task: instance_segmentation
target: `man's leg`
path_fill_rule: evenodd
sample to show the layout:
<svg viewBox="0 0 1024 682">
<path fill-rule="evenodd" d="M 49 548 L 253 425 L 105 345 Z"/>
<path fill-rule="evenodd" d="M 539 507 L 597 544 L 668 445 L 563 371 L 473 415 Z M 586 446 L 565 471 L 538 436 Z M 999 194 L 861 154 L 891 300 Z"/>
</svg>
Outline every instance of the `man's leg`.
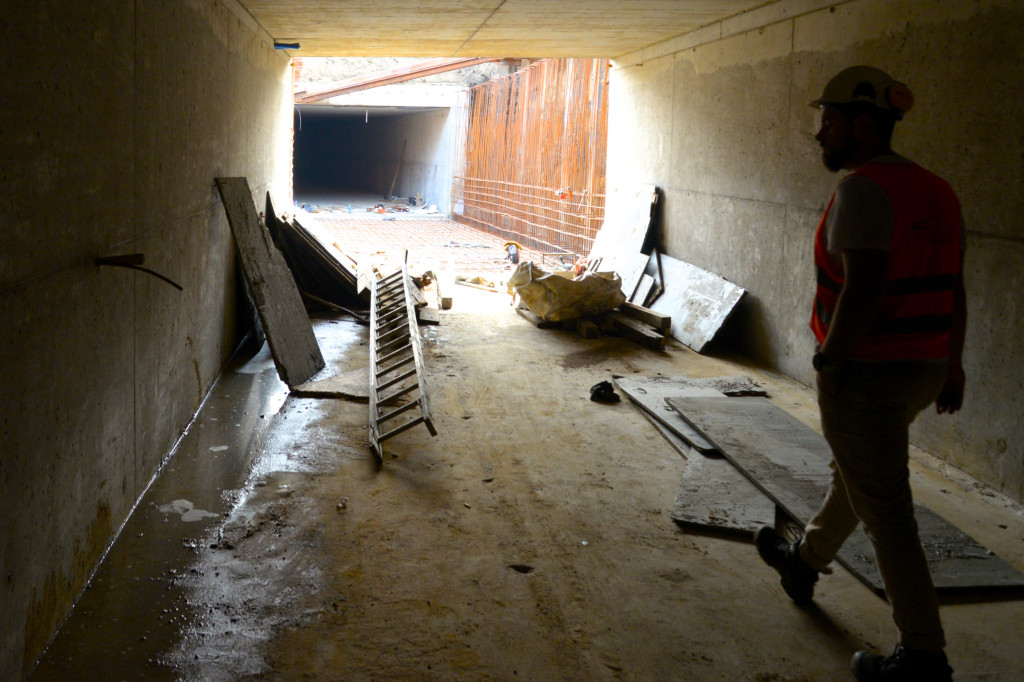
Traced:
<svg viewBox="0 0 1024 682">
<path fill-rule="evenodd" d="M 822 505 L 812 520 L 806 525 L 804 535 L 799 547 L 800 557 L 808 565 L 818 571 L 825 571 L 851 533 L 855 530 L 859 522 L 850 502 L 843 476 L 834 459 L 829 463 L 833 473 L 830 488 Z M 822 413 L 826 409 L 823 404 Z"/>
<path fill-rule="evenodd" d="M 848 511 L 862 521 L 875 550 L 876 558 L 903 646 L 916 650 L 941 651 L 945 643 L 933 585 L 918 535 L 909 480 L 908 455 L 908 426 L 918 412 L 932 402 L 945 377 L 945 365 L 921 363 L 855 363 L 849 366 L 842 390 L 836 396 L 820 395 L 823 431 L 832 448 L 837 472 L 826 504 L 808 530 L 805 554 L 814 562 L 830 558 L 851 530 Z M 849 508 L 842 506 L 844 489 Z"/>
</svg>

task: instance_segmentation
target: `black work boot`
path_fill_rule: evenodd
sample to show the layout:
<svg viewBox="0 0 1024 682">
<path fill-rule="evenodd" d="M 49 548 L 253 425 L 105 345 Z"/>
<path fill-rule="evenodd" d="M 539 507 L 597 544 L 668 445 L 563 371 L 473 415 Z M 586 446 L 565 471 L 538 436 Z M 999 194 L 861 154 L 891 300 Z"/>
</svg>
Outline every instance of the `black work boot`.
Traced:
<svg viewBox="0 0 1024 682">
<path fill-rule="evenodd" d="M 944 653 L 909 649 L 898 645 L 893 654 L 888 657 L 864 650 L 857 652 L 852 658 L 851 669 L 857 679 L 862 682 L 874 681 L 901 682 L 952 682 L 952 670 Z"/>
<path fill-rule="evenodd" d="M 814 586 L 818 579 L 819 572 L 807 565 L 799 555 L 798 546 L 786 543 L 771 526 L 763 526 L 755 534 L 755 541 L 758 552 L 762 559 L 781 575 L 781 583 L 785 591 L 796 604 L 804 604 L 812 601 Z"/>
</svg>

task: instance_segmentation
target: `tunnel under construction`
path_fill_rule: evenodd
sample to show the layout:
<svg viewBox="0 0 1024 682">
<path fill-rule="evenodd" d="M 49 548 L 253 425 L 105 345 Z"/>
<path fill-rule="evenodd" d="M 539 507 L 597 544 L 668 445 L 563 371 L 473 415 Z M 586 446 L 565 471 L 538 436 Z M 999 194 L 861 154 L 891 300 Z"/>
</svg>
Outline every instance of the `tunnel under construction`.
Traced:
<svg viewBox="0 0 1024 682">
<path fill-rule="evenodd" d="M 519 243 L 538 252 L 556 254 L 573 260 L 586 254 L 604 218 L 608 96 L 608 59 L 544 59 L 512 74 L 493 79 L 462 92 L 445 106 L 297 105 L 295 116 L 294 194 L 297 204 L 310 210 L 364 212 L 378 202 L 393 200 L 450 215 L 453 220 Z"/>
</svg>

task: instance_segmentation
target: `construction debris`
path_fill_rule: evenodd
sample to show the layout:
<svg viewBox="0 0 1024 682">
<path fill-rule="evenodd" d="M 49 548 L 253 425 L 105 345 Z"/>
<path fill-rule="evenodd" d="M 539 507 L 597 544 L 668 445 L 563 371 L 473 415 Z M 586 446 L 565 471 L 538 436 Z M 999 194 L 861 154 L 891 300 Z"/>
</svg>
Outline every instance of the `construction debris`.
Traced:
<svg viewBox="0 0 1024 682">
<path fill-rule="evenodd" d="M 665 347 L 666 339 L 664 333 L 653 328 L 648 324 L 617 311 L 608 311 L 600 315 L 610 323 L 612 328 L 621 335 L 646 347 L 662 351 Z"/>
<path fill-rule="evenodd" d="M 419 333 L 411 290 L 416 288 L 409 275 L 407 264 L 404 257 L 401 269 L 372 282 L 371 298 L 369 402 L 370 447 L 378 464 L 383 460 L 383 442 L 421 423 L 425 424 L 432 437 L 436 436 L 424 376 Z M 419 407 L 417 416 L 410 414 Z M 383 405 L 392 408 L 382 412 Z M 390 430 L 383 430 L 389 421 Z"/>
<path fill-rule="evenodd" d="M 234 237 L 249 291 L 267 337 L 276 366 L 281 377 L 290 387 L 303 383 L 324 367 L 325 363 L 295 282 L 281 253 L 275 248 L 267 227 L 259 221 L 246 177 L 217 178 L 216 182 Z"/>
<path fill-rule="evenodd" d="M 312 300 L 318 300 L 344 308 L 366 306 L 366 299 L 357 292 L 357 274 L 355 260 L 343 251 L 337 243 L 328 248 L 309 230 L 304 227 L 294 218 L 276 216 L 268 191 L 266 206 L 265 222 L 275 244 L 280 249 L 300 291 Z"/>
<path fill-rule="evenodd" d="M 661 254 L 659 258 L 664 292 L 651 306 L 652 310 L 670 316 L 672 320 L 671 331 L 672 336 L 697 352 L 702 352 L 729 318 L 745 293 L 744 289 L 711 272 L 677 259 Z"/>
<path fill-rule="evenodd" d="M 745 293 L 743 289 L 708 271 L 662 254 L 649 246 L 651 221 L 659 196 L 658 188 L 652 185 L 639 185 L 634 187 L 615 188 L 610 192 L 605 220 L 597 234 L 585 263 L 586 270 L 593 271 L 599 269 L 618 273 L 622 281 L 622 289 L 628 302 L 648 307 L 672 319 L 670 335 L 700 353 L 727 320 Z"/>
<path fill-rule="evenodd" d="M 508 281 L 508 292 L 513 293 L 544 321 L 557 322 L 593 315 L 616 307 L 626 300 L 621 290 L 621 279 L 614 273 L 596 273 L 586 272 L 577 277 L 571 277 L 572 273 L 561 271 L 550 273 L 529 262 L 520 263 Z"/>
<path fill-rule="evenodd" d="M 801 525 L 807 523 L 816 511 L 832 480 L 830 448 L 822 436 L 767 399 L 744 397 L 680 397 L 665 400 L 696 428 L 739 470 L 792 519 Z M 915 503 L 915 517 L 936 590 L 940 592 L 971 590 L 1018 589 L 1024 587 L 1024 575 L 969 536 L 919 503 Z M 869 539 L 859 527 L 843 546 L 836 558 L 859 579 L 882 597 L 884 590 Z"/>
</svg>

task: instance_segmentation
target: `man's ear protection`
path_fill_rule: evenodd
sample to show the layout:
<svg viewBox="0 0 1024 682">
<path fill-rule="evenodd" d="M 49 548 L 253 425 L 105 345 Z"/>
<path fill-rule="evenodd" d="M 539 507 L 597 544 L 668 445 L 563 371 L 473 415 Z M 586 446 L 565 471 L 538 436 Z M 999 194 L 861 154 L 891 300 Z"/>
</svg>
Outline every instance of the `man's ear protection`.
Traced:
<svg viewBox="0 0 1024 682">
<path fill-rule="evenodd" d="M 912 109 L 914 102 L 913 94 L 907 85 L 900 83 L 895 83 L 886 88 L 886 98 L 889 105 L 897 114 L 901 116 Z"/>
</svg>

